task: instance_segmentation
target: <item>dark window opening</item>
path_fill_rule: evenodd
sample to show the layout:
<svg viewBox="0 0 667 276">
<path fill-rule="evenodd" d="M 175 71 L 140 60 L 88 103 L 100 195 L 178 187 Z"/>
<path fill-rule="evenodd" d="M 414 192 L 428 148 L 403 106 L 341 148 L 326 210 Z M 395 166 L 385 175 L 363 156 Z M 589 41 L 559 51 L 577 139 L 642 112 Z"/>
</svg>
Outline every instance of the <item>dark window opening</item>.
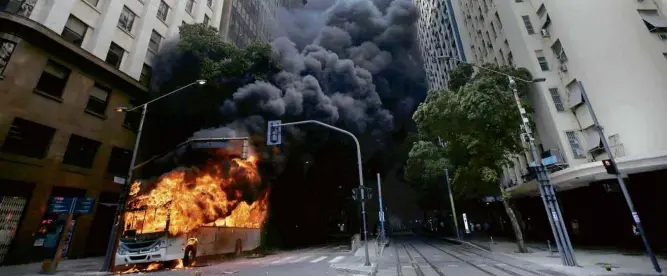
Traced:
<svg viewBox="0 0 667 276">
<path fill-rule="evenodd" d="M 56 129 L 20 118 L 15 118 L 8 132 L 4 142 L 0 150 L 2 152 L 40 159 L 45 157 Z"/>
<path fill-rule="evenodd" d="M 131 162 L 132 155 L 132 151 L 125 149 L 117 147 L 113 147 L 111 153 L 107 170 L 108 173 L 117 176 L 126 176 Z"/>
<path fill-rule="evenodd" d="M 81 46 L 88 27 L 85 23 L 74 16 L 70 15 L 65 26 L 61 35 L 64 39 L 78 46 Z"/>
<path fill-rule="evenodd" d="M 150 84 L 151 79 L 152 75 L 152 69 L 149 65 L 145 64 L 143 64 L 143 65 L 140 77 L 140 82 L 146 86 L 148 87 Z"/>
<path fill-rule="evenodd" d="M 35 89 L 40 92 L 42 92 L 58 98 L 62 96 L 65 87 L 70 74 L 71 70 L 49 59 L 39 80 Z"/>
<path fill-rule="evenodd" d="M 124 52 L 124 49 L 122 48 L 118 45 L 112 42 L 111 44 L 105 60 L 107 63 L 115 67 L 115 68 L 119 68 L 121 63 Z"/>
<path fill-rule="evenodd" d="M 93 164 L 94 158 L 99 147 L 101 143 L 97 141 L 73 134 L 70 137 L 67 148 L 65 154 L 63 158 L 63 164 L 67 164 L 76 166 L 84 168 L 91 168 Z"/>
<path fill-rule="evenodd" d="M 105 114 L 106 109 L 108 104 L 108 99 L 111 92 L 111 89 L 108 88 L 96 83 L 89 91 L 89 98 L 86 107 L 86 109 L 95 113 L 100 114 Z"/>
</svg>

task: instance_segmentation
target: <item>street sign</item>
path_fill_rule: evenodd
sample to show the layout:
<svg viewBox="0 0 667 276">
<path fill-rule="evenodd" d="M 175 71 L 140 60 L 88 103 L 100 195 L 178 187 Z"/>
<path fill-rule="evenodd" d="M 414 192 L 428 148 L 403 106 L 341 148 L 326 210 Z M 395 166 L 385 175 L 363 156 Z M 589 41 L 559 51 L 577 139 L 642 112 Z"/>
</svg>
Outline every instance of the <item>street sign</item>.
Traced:
<svg viewBox="0 0 667 276">
<path fill-rule="evenodd" d="M 272 121 L 268 121 L 267 135 L 267 139 L 266 144 L 269 145 L 280 145 L 282 142 L 282 134 L 281 121 L 279 120 L 274 120 Z"/>
<path fill-rule="evenodd" d="M 95 198 L 83 198 L 61 197 L 51 197 L 47 210 L 47 213 L 54 214 L 66 214 L 70 213 L 83 214 L 91 214 L 95 204 Z"/>
<path fill-rule="evenodd" d="M 199 142 L 200 141 L 191 143 L 191 148 L 194 149 L 211 149 L 224 148 L 228 145 L 228 141 L 203 141 Z"/>
<path fill-rule="evenodd" d="M 91 214 L 95 205 L 95 198 L 77 198 L 75 203 L 74 206 L 73 213 L 80 214 Z"/>
<path fill-rule="evenodd" d="M 114 183 L 124 185 L 126 183 L 126 179 L 122 177 L 119 177 L 115 176 L 114 175 L 113 180 Z"/>
<path fill-rule="evenodd" d="M 56 214 L 66 214 L 70 212 L 75 198 L 67 197 L 51 197 L 47 210 L 47 213 Z"/>
</svg>

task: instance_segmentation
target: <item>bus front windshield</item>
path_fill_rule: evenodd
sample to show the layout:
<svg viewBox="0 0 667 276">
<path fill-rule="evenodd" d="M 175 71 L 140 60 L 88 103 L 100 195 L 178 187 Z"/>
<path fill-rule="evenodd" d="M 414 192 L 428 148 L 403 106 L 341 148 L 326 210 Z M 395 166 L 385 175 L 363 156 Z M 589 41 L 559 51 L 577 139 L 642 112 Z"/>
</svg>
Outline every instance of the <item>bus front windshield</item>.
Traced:
<svg viewBox="0 0 667 276">
<path fill-rule="evenodd" d="M 125 213 L 125 219 L 124 236 L 159 233 L 167 231 L 168 211 L 167 207 L 160 207 L 158 208 L 146 208 L 134 210 L 130 210 Z"/>
</svg>

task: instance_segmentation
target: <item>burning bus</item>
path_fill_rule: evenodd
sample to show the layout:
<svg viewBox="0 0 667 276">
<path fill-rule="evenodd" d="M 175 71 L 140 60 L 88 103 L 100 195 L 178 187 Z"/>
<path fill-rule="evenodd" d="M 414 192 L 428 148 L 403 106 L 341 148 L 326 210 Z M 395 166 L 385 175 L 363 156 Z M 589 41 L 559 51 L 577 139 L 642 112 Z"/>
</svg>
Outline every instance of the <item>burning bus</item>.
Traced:
<svg viewBox="0 0 667 276">
<path fill-rule="evenodd" d="M 127 209 L 124 215 L 124 226 L 115 260 L 116 266 L 138 265 L 161 262 L 180 261 L 186 266 L 190 264 L 198 257 L 232 253 L 238 254 L 258 248 L 261 240 L 261 228 L 266 218 L 267 212 L 269 189 L 261 186 L 261 179 L 257 168 L 258 157 L 249 154 L 247 158 L 231 156 L 227 150 L 216 149 L 204 166 L 181 167 L 163 174 L 153 181 L 136 181 L 131 185 Z"/>
</svg>

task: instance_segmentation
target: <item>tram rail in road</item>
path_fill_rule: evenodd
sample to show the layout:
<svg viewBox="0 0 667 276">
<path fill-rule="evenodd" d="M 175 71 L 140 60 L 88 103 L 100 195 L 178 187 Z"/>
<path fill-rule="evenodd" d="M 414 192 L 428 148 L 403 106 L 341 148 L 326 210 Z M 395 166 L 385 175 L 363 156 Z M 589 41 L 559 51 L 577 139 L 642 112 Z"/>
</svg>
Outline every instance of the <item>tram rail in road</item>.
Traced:
<svg viewBox="0 0 667 276">
<path fill-rule="evenodd" d="M 425 240 L 420 240 L 413 239 L 409 240 L 399 240 L 395 247 L 397 275 L 402 276 L 407 274 L 412 275 L 412 273 L 405 273 L 404 269 L 410 269 L 404 261 L 405 267 L 402 266 L 399 251 L 404 250 L 414 271 L 414 275 L 419 276 L 424 276 L 437 275 L 441 276 L 460 275 L 464 271 L 469 275 L 514 276 L 564 276 L 565 274 L 545 269 L 537 269 L 525 267 L 524 265 L 513 263 L 490 256 L 493 253 L 481 253 L 463 246 L 441 246 Z M 444 255 L 436 254 L 433 252 L 442 253 Z M 442 261 L 442 256 L 446 259 Z M 446 265 L 442 263 L 450 263 Z"/>
</svg>

